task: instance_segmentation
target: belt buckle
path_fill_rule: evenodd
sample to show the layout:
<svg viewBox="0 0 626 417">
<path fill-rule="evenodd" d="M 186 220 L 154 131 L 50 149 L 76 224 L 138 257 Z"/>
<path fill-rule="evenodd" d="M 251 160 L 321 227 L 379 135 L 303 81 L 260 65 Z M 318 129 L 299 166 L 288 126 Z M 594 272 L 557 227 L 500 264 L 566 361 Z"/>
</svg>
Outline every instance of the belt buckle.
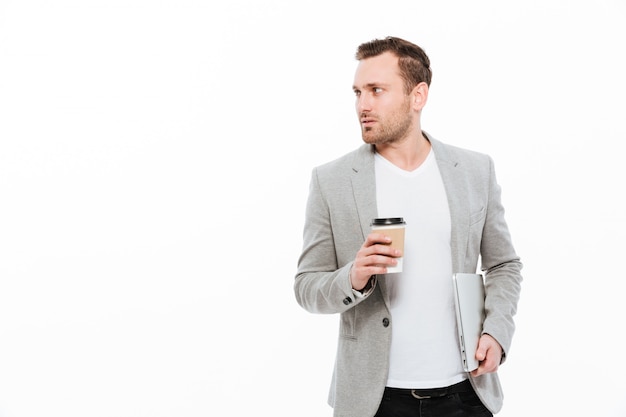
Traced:
<svg viewBox="0 0 626 417">
<path fill-rule="evenodd" d="M 416 394 L 416 390 L 411 390 L 411 395 L 415 398 L 419 400 L 428 399 L 432 398 L 432 396 L 428 395 L 427 396 L 423 396 Z"/>
</svg>

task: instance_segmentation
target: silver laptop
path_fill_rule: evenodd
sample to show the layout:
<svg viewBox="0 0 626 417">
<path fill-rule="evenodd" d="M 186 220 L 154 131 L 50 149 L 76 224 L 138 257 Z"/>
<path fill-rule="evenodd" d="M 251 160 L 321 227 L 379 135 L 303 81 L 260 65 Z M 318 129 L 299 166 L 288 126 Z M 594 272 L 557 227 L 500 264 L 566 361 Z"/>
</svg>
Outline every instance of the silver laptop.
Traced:
<svg viewBox="0 0 626 417">
<path fill-rule="evenodd" d="M 461 273 L 455 273 L 453 277 L 454 296 L 455 300 L 457 323 L 463 368 L 467 373 L 477 369 L 479 364 L 475 357 L 479 339 L 481 335 L 485 316 L 484 307 L 485 294 L 483 278 L 481 274 Z"/>
</svg>

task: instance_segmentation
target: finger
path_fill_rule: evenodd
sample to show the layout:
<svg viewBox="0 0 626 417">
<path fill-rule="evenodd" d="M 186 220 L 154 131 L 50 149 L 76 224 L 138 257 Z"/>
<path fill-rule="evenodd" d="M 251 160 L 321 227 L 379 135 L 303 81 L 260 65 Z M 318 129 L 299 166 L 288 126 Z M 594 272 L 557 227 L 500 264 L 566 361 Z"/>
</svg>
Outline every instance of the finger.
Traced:
<svg viewBox="0 0 626 417">
<path fill-rule="evenodd" d="M 379 264 L 384 264 L 391 265 L 394 259 L 401 256 L 401 251 L 384 245 L 376 245 L 364 248 L 359 251 L 355 259 L 356 263 L 360 266 L 365 266 Z"/>
<path fill-rule="evenodd" d="M 487 349 L 485 345 L 480 343 L 480 340 L 481 342 L 483 338 L 479 339 L 479 344 L 475 354 L 475 358 L 480 362 L 484 361 L 487 355 Z"/>
<path fill-rule="evenodd" d="M 497 371 L 499 366 L 498 364 L 491 355 L 487 355 L 487 358 L 479 363 L 479 367 L 475 370 L 470 373 L 475 377 L 484 374 L 491 373 Z"/>
<path fill-rule="evenodd" d="M 376 244 L 377 245 L 370 246 L 367 251 L 371 255 L 380 255 L 393 258 L 402 256 L 402 252 L 398 249 L 386 245 Z"/>
<path fill-rule="evenodd" d="M 488 352 L 486 359 L 484 360 L 484 364 L 486 372 L 496 372 L 499 366 L 499 363 L 495 349 L 493 349 Z"/>
<path fill-rule="evenodd" d="M 363 247 L 367 247 L 379 244 L 387 245 L 391 243 L 391 239 L 389 236 L 379 233 L 370 233 L 367 237 Z"/>
<path fill-rule="evenodd" d="M 359 275 L 368 275 L 383 274 L 387 273 L 387 267 L 391 267 L 397 265 L 398 261 L 392 257 L 380 255 L 372 255 L 365 258 L 357 260 L 354 264 L 354 268 Z"/>
</svg>

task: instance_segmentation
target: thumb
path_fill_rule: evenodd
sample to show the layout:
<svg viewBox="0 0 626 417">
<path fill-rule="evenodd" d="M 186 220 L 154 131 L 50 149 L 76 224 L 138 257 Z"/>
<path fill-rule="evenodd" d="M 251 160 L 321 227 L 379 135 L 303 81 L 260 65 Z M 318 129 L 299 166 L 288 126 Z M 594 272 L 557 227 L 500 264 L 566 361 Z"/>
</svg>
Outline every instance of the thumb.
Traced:
<svg viewBox="0 0 626 417">
<path fill-rule="evenodd" d="M 483 361 L 486 357 L 486 347 L 481 343 L 479 342 L 483 339 L 481 338 L 479 341 L 478 348 L 477 348 L 475 356 L 478 361 Z"/>
</svg>

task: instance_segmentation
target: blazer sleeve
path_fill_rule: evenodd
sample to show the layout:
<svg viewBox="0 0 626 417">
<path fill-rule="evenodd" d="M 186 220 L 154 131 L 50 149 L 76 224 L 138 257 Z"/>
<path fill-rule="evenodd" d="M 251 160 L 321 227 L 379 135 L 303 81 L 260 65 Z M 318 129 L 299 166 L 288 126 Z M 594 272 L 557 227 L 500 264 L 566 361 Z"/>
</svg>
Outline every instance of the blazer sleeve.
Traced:
<svg viewBox="0 0 626 417">
<path fill-rule="evenodd" d="M 312 172 L 305 214 L 305 222 L 303 236 L 303 249 L 298 262 L 298 268 L 295 280 L 294 289 L 297 302 L 307 311 L 315 313 L 342 313 L 360 302 L 364 298 L 356 296 L 351 286 L 349 275 L 353 257 L 358 249 L 352 248 L 344 249 L 338 254 L 335 243 L 338 235 L 345 235 L 346 231 L 341 227 L 348 227 L 342 219 L 347 213 L 337 213 L 336 211 L 346 209 L 334 207 L 329 195 L 338 192 L 330 187 L 325 188 L 321 185 L 330 182 L 320 180 L 321 171 L 317 168 Z"/>
<path fill-rule="evenodd" d="M 489 157 L 488 194 L 487 208 L 482 235 L 480 251 L 481 257 L 481 268 L 484 273 L 486 298 L 485 302 L 486 318 L 483 325 L 483 332 L 491 335 L 500 343 L 505 354 L 509 351 L 515 327 L 513 318 L 517 310 L 517 305 L 520 295 L 522 277 L 521 274 L 522 264 L 514 249 L 508 227 L 505 220 L 504 209 L 501 200 L 501 189 L 497 182 L 493 161 Z"/>
</svg>

